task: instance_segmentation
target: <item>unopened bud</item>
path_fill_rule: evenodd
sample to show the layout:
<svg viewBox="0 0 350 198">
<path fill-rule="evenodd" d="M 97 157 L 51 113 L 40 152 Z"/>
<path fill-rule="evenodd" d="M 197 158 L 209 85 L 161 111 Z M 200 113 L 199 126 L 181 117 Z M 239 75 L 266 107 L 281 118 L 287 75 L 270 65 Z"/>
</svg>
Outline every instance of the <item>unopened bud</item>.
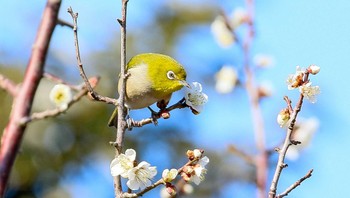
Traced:
<svg viewBox="0 0 350 198">
<path fill-rule="evenodd" d="M 194 149 L 193 152 L 194 158 L 200 158 L 202 155 L 202 151 L 199 149 Z"/>
<path fill-rule="evenodd" d="M 189 182 L 191 178 L 189 177 L 192 175 L 188 174 L 184 173 L 186 172 L 182 172 L 181 174 L 181 178 L 182 177 L 184 181 Z"/>
<path fill-rule="evenodd" d="M 164 119 L 166 119 L 170 118 L 170 113 L 167 111 L 165 111 L 161 113 L 161 117 Z"/>
<path fill-rule="evenodd" d="M 308 69 L 308 72 L 314 75 L 317 75 L 315 74 L 319 73 L 320 69 L 320 67 L 316 65 L 310 65 Z"/>
<path fill-rule="evenodd" d="M 281 126 L 279 127 L 284 127 L 288 122 L 290 118 L 290 113 L 288 109 L 284 109 L 282 110 L 281 110 L 277 117 L 277 123 Z"/>
<path fill-rule="evenodd" d="M 176 191 L 176 187 L 173 185 L 169 183 L 167 183 L 166 186 L 166 190 L 171 197 L 175 197 L 175 196 L 177 192 Z"/>
</svg>

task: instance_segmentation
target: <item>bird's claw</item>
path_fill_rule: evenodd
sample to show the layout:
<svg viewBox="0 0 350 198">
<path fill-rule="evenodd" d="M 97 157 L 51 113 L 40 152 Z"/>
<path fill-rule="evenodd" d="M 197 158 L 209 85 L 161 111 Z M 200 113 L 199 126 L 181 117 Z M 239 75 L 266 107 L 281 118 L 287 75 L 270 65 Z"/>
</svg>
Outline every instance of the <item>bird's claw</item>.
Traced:
<svg viewBox="0 0 350 198">
<path fill-rule="evenodd" d="M 134 121 L 132 118 L 128 117 L 127 116 L 126 122 L 128 130 L 130 131 L 133 129 L 134 123 L 133 125 Z"/>
<path fill-rule="evenodd" d="M 156 126 L 158 125 L 158 121 L 157 121 L 159 117 L 159 114 L 151 108 L 149 106 L 148 108 L 151 112 L 152 123 Z"/>
</svg>

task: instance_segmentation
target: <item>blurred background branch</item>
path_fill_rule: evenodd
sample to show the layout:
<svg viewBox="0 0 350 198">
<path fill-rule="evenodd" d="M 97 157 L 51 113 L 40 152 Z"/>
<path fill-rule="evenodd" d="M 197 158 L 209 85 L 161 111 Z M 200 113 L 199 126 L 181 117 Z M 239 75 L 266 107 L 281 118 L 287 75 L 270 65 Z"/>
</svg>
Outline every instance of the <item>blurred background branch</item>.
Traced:
<svg viewBox="0 0 350 198">
<path fill-rule="evenodd" d="M 19 93 L 14 101 L 10 119 L 2 135 L 0 155 L 0 196 L 3 197 L 4 195 L 10 173 L 19 149 L 26 126 L 19 124 L 19 120 L 29 115 L 34 97 L 37 88 L 43 73 L 43 69 L 45 64 L 46 56 L 53 31 L 55 27 L 61 2 L 58 0 L 48 0 L 43 13 L 41 24 L 38 30 L 36 39 L 33 46 L 32 54 L 28 63 L 24 79 Z"/>
</svg>

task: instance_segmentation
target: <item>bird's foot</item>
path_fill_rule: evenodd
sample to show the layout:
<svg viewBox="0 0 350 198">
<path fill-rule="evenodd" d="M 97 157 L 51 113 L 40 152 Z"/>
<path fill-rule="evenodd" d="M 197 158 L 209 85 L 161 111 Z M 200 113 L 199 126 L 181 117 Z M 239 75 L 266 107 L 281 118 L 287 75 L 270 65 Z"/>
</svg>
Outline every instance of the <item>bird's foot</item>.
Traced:
<svg viewBox="0 0 350 198">
<path fill-rule="evenodd" d="M 126 122 L 128 130 L 131 131 L 133 129 L 134 123 L 135 121 L 131 118 L 128 116 L 126 118 Z"/>
<path fill-rule="evenodd" d="M 147 108 L 151 111 L 151 115 L 152 121 L 156 127 L 158 125 L 158 121 L 156 120 L 158 120 L 160 116 L 159 117 L 159 113 L 158 113 L 151 108 L 149 107 Z"/>
</svg>

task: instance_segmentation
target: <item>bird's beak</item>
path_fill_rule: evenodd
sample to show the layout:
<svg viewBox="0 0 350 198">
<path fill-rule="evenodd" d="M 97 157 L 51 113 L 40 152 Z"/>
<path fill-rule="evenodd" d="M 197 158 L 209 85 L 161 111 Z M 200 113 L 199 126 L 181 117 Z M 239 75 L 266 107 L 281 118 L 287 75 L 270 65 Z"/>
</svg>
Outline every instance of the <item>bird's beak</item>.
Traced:
<svg viewBox="0 0 350 198">
<path fill-rule="evenodd" d="M 184 80 L 179 81 L 182 82 L 180 83 L 189 88 L 191 88 L 191 86 Z"/>
</svg>

